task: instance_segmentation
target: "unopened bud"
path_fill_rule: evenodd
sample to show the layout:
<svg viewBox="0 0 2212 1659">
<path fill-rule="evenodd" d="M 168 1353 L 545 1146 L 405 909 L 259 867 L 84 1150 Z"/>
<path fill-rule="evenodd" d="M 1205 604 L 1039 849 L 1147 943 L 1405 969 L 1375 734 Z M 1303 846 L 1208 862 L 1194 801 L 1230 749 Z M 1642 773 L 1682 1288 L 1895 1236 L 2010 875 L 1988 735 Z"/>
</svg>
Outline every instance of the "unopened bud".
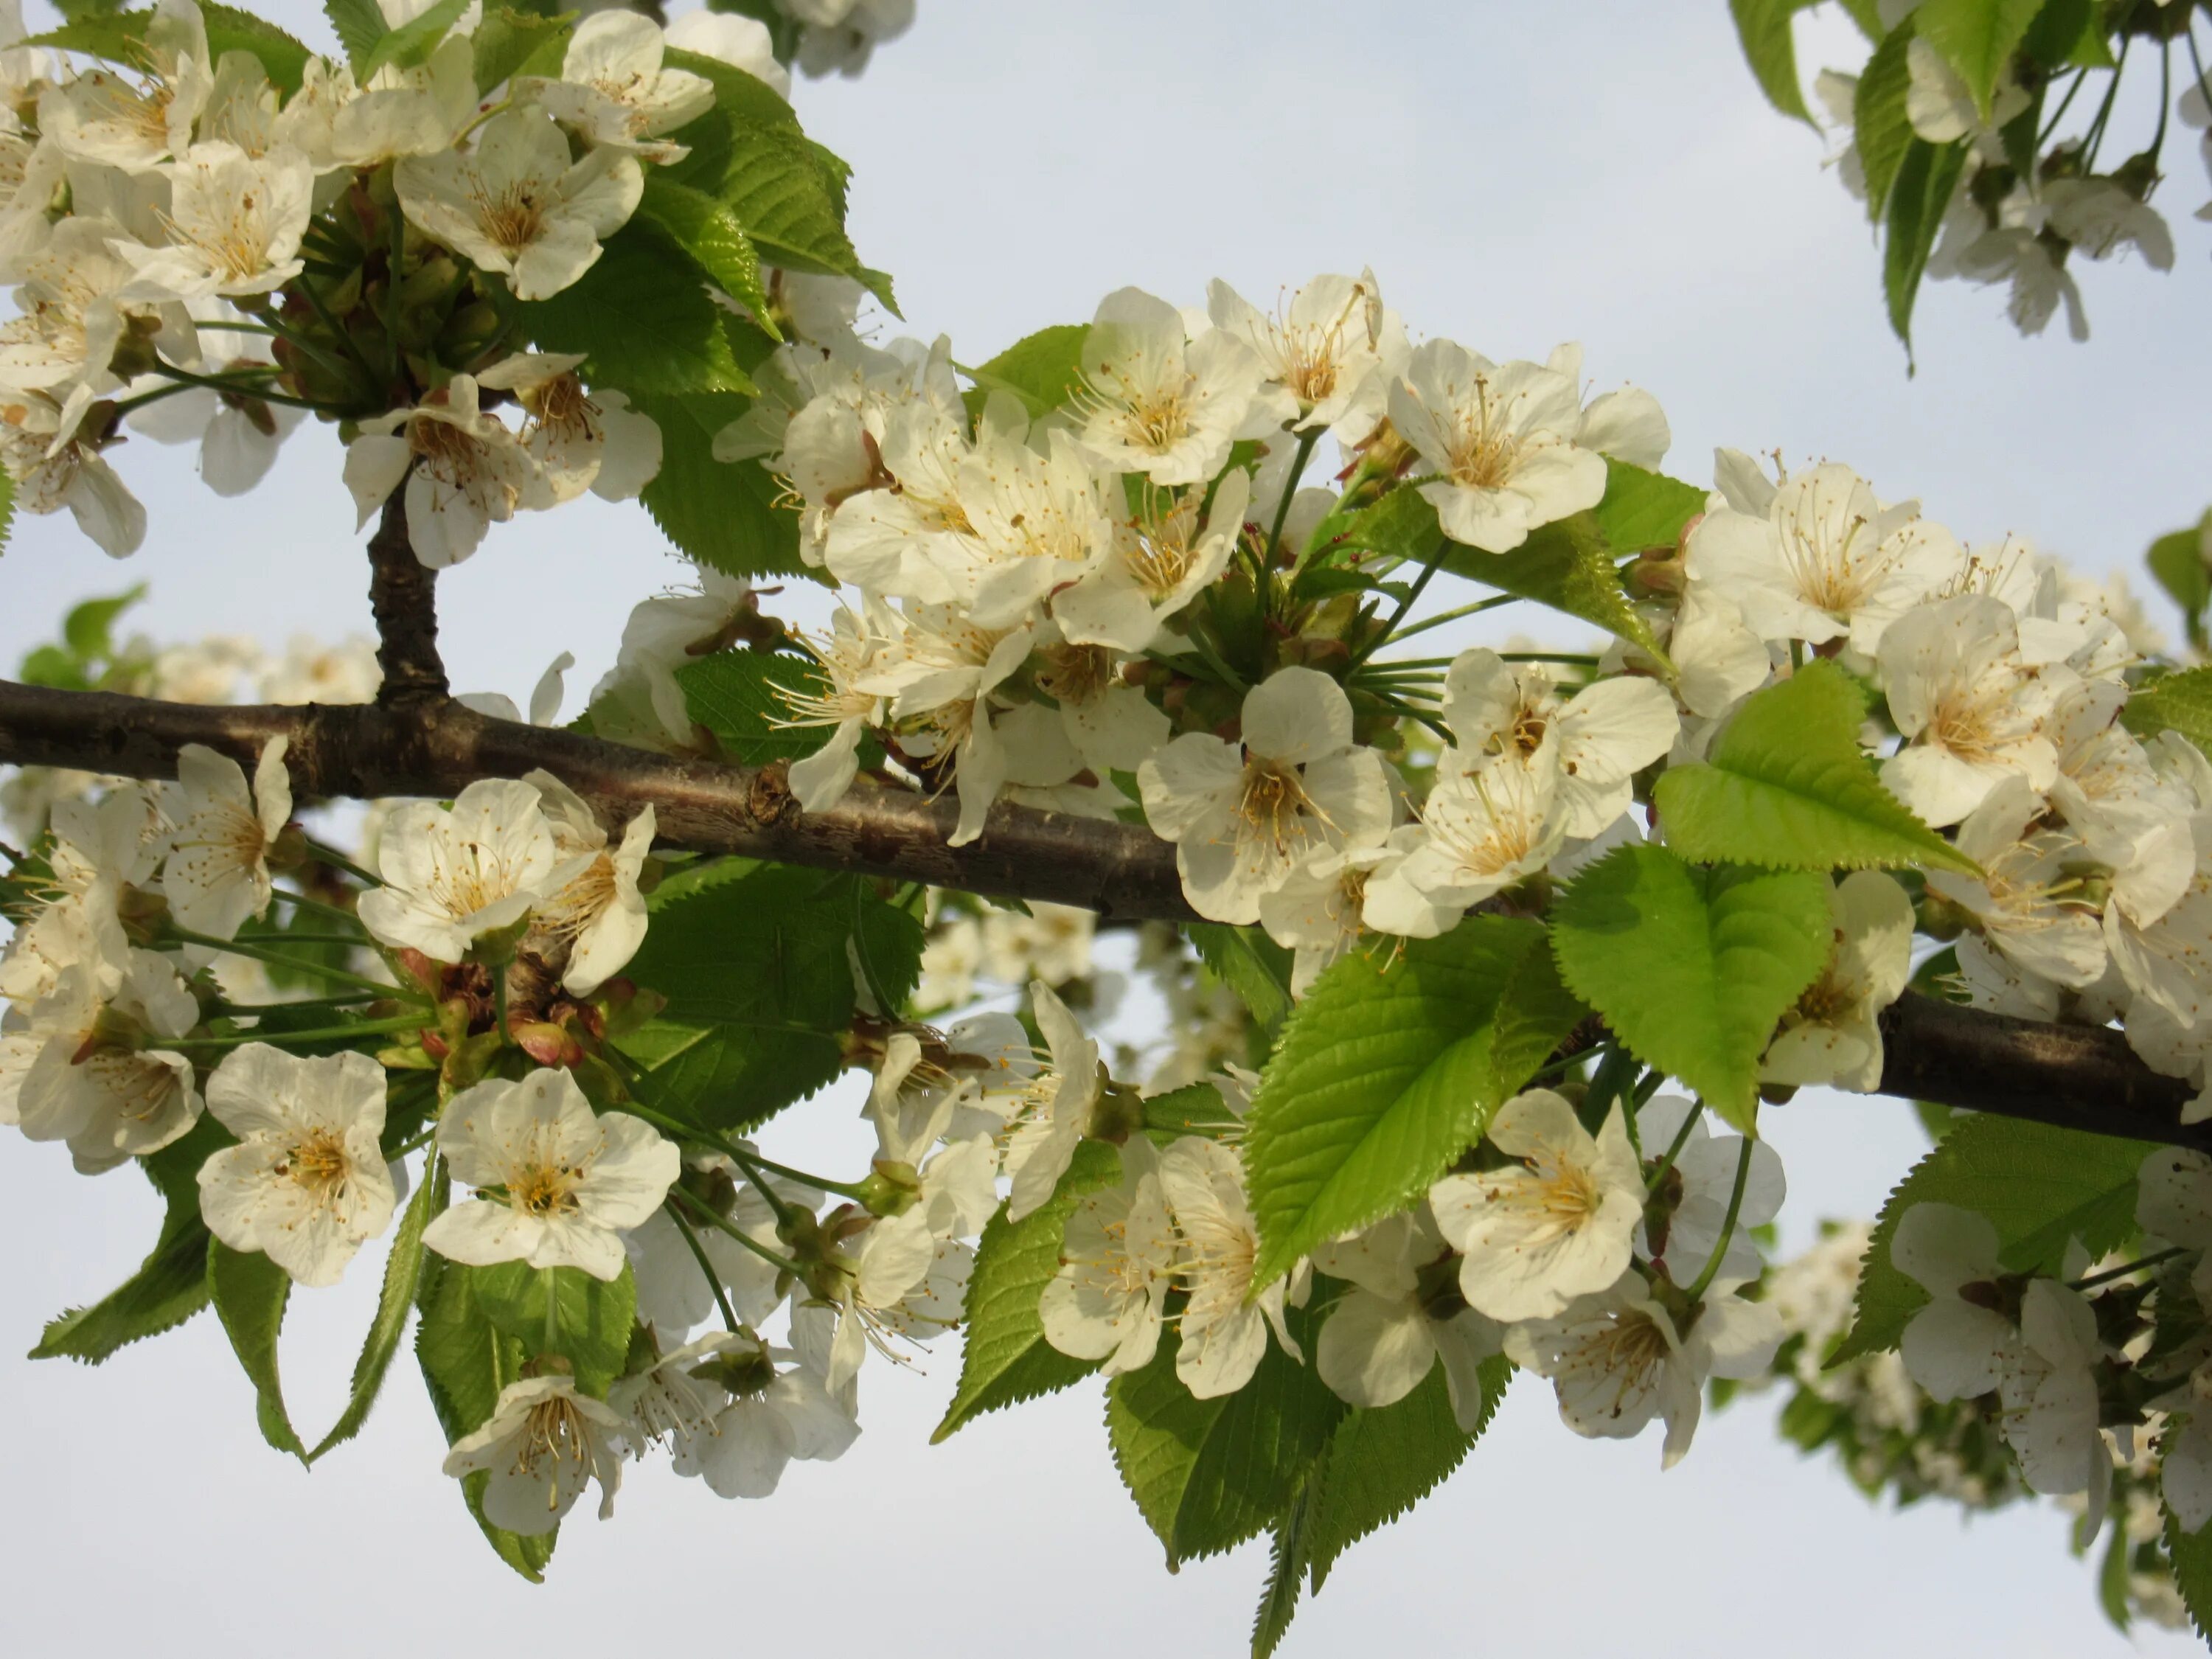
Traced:
<svg viewBox="0 0 2212 1659">
<path fill-rule="evenodd" d="M 511 1020 L 508 1033 L 512 1041 L 541 1066 L 566 1067 L 581 1060 L 584 1050 L 573 1036 L 561 1026 L 542 1021 Z"/>
<path fill-rule="evenodd" d="M 900 1161 L 876 1160 L 870 1175 L 859 1183 L 860 1201 L 872 1215 L 880 1218 L 896 1217 L 912 1208 L 920 1197 L 920 1179 L 913 1166 Z"/>
</svg>

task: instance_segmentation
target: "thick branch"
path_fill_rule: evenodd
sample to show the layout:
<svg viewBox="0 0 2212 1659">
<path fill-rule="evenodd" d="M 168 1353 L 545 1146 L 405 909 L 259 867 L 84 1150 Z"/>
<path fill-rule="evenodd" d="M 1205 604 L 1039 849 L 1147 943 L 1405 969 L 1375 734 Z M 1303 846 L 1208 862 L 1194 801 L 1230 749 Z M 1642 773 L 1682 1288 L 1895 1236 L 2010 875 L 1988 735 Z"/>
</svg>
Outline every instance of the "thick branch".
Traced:
<svg viewBox="0 0 2212 1659">
<path fill-rule="evenodd" d="M 394 706 L 435 702 L 447 697 L 449 688 L 437 647 L 434 571 L 422 565 L 411 547 L 406 524 L 404 479 L 384 503 L 379 524 L 367 547 L 371 565 L 370 602 L 379 640 L 377 656 L 383 676 L 378 702 Z"/>
<path fill-rule="evenodd" d="M 836 807 L 810 814 L 796 806 L 778 767 L 749 768 L 671 757 L 571 733 L 490 719 L 447 700 L 400 705 L 204 707 L 0 683 L 0 763 L 55 765 L 143 778 L 173 777 L 179 747 L 203 743 L 251 765 L 270 738 L 288 738 L 287 765 L 299 797 L 453 796 L 474 780 L 549 770 L 617 823 L 652 805 L 661 842 L 707 854 L 732 854 L 933 884 L 994 896 L 1063 902 L 1120 920 L 1192 921 L 1170 848 L 1141 827 L 999 804 L 978 842 L 957 849 L 945 844 L 957 817 L 953 804 L 860 781 Z M 2183 1126 L 2179 1115 L 2192 1091 L 2145 1067 L 2115 1030 L 2022 1021 L 1908 994 L 1881 1018 L 1887 1057 L 1880 1092 L 2100 1133 L 2212 1148 L 2212 1125 Z"/>
</svg>

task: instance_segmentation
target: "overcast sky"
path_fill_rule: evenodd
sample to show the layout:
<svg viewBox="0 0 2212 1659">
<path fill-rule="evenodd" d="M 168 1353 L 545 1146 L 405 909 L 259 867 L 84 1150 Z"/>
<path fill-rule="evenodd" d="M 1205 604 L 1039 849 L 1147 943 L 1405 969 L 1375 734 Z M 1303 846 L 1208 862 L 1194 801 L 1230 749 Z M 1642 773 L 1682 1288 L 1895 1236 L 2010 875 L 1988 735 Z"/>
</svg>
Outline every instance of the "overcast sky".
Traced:
<svg viewBox="0 0 2212 1659">
<path fill-rule="evenodd" d="M 1820 142 L 1765 107 L 1737 56 L 1722 1 L 1592 0 L 1572 7 L 921 0 L 920 21 L 857 82 L 801 86 L 808 129 L 854 164 L 853 232 L 865 258 L 892 271 L 914 332 L 951 331 L 961 361 L 978 362 L 1036 326 L 1086 319 L 1103 292 L 1131 282 L 1189 304 L 1219 275 L 1262 306 L 1316 271 L 1372 267 L 1417 337 L 1444 333 L 1500 359 L 1580 338 L 1592 380 L 1648 386 L 1672 416 L 1676 474 L 1703 480 L 1715 444 L 1844 460 L 1975 541 L 2019 530 L 2090 568 L 2136 568 L 2147 541 L 2204 510 L 2206 238 L 2184 224 L 2178 273 L 2099 266 L 2084 277 L 2094 342 L 2017 339 L 1995 294 L 1947 283 L 1922 296 L 1917 380 L 1887 330 L 1863 210 L 1820 167 Z M 246 1387 L 212 1319 L 94 1370 L 1 1358 L 0 1644 L 10 1652 L 380 1655 L 431 1643 L 582 1653 L 865 1643 L 919 1655 L 1230 1653 L 1241 1648 L 1266 1563 L 1257 1545 L 1170 1577 L 1107 1458 L 1095 1386 L 975 1424 L 941 1448 L 923 1443 L 957 1373 L 956 1342 L 913 1376 L 869 1370 L 861 1441 L 836 1465 L 798 1465 L 768 1504 L 734 1505 L 647 1468 L 604 1527 L 578 1510 L 543 1589 L 523 1585 L 485 1551 L 438 1465 L 443 1444 L 404 1357 L 364 1438 L 308 1476 L 259 1443 Z M 1662 1478 L 1657 1442 L 1582 1443 L 1559 1425 L 1544 1385 L 1527 1378 L 1443 1495 L 1352 1553 L 1290 1637 L 1291 1656 L 1401 1640 L 1415 1651 L 1844 1656 L 1897 1650 L 2067 1656 L 2122 1650 L 2050 1510 L 1962 1521 L 1939 1504 L 1893 1517 L 1774 1439 L 1759 1406 L 1709 1418 L 1688 1462 Z M 68 602 L 146 580 L 157 637 L 366 631 L 365 574 L 332 437 L 308 430 L 255 495 L 225 502 L 198 485 L 188 454 L 134 441 L 118 461 L 152 514 L 148 548 L 112 567 L 62 518 L 20 522 L 0 570 L 0 665 L 51 635 Z M 642 513 L 586 501 L 507 526 L 441 586 L 446 657 L 458 686 L 524 695 L 548 659 L 574 650 L 578 694 L 609 664 L 629 605 L 684 575 Z M 150 1243 L 157 1211 L 133 1172 L 79 1180 L 59 1148 L 0 1144 L 0 1350 L 27 1349 L 46 1316 L 112 1288 Z M 1902 1103 L 1808 1095 L 1768 1118 L 1790 1174 L 1785 1237 L 1801 1244 L 1822 1215 L 1869 1214 L 1925 1143 Z M 374 1294 L 377 1261 L 365 1257 L 341 1290 L 299 1297 L 284 1358 L 297 1419 L 334 1415 Z M 829 1158 L 854 1145 L 845 1099 L 772 1127 L 770 1146 Z M 2178 152 L 2164 206 L 2179 222 L 2205 193 L 2192 157 Z M 1808 66 L 1857 59 L 1849 26 L 1816 20 Z M 307 0 L 272 0 L 268 14 L 311 39 L 327 33 Z"/>
</svg>

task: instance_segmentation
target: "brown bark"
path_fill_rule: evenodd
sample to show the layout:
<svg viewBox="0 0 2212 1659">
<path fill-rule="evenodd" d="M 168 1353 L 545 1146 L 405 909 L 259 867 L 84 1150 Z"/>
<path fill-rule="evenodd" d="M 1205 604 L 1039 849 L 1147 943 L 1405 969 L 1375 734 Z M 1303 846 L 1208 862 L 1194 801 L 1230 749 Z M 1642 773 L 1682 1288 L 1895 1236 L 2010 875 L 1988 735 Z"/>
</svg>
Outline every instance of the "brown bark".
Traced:
<svg viewBox="0 0 2212 1659">
<path fill-rule="evenodd" d="M 370 602 L 379 638 L 377 655 L 383 677 L 377 702 L 393 706 L 435 702 L 447 697 L 449 688 L 436 643 L 437 624 L 434 601 L 434 571 L 421 564 L 411 548 L 405 520 L 405 478 L 383 505 L 378 527 L 367 545 L 371 567 Z"/>
<path fill-rule="evenodd" d="M 304 797 L 451 796 L 480 777 L 515 777 L 539 767 L 564 781 L 614 823 L 653 805 L 663 844 L 927 883 L 994 896 L 1066 902 L 1117 921 L 1194 919 L 1182 893 L 1172 848 L 1140 827 L 1001 805 L 992 810 L 983 838 L 963 848 L 947 847 L 955 805 L 860 781 L 836 807 L 805 813 L 790 797 L 780 765 L 751 768 L 677 758 L 568 732 L 491 719 L 448 700 L 422 696 L 394 705 L 204 707 L 0 683 L 0 763 L 63 766 L 143 778 L 173 777 L 180 745 L 204 743 L 252 767 L 264 744 L 283 735 L 295 794 Z M 1887 1060 L 1880 1092 L 2087 1130 L 2212 1149 L 2212 1125 L 2183 1126 L 2179 1115 L 2192 1091 L 2145 1067 L 2113 1030 L 2032 1023 L 1907 994 L 1882 1017 Z"/>
</svg>

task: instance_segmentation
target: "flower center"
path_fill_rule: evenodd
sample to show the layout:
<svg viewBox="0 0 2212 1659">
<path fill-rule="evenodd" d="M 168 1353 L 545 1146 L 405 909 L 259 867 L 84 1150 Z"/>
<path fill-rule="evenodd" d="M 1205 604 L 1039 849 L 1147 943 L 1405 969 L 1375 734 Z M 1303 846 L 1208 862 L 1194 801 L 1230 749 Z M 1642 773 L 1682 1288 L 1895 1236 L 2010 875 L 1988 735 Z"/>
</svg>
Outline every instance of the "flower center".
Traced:
<svg viewBox="0 0 2212 1659">
<path fill-rule="evenodd" d="M 273 1171 L 280 1179 L 287 1179 L 305 1191 L 319 1206 L 330 1204 L 349 1182 L 353 1163 L 340 1137 L 327 1130 L 318 1130 L 293 1146 Z"/>
<path fill-rule="evenodd" d="M 1301 819 L 1313 806 L 1296 767 L 1253 756 L 1246 761 L 1237 812 L 1246 837 L 1273 848 L 1278 857 L 1288 857 L 1294 845 L 1303 844 L 1310 833 Z"/>
<path fill-rule="evenodd" d="M 583 1170 L 569 1166 L 540 1164 L 522 1170 L 507 1183 L 514 1206 L 540 1220 L 575 1212 L 579 1206 L 574 1193 L 583 1179 Z"/>
</svg>

